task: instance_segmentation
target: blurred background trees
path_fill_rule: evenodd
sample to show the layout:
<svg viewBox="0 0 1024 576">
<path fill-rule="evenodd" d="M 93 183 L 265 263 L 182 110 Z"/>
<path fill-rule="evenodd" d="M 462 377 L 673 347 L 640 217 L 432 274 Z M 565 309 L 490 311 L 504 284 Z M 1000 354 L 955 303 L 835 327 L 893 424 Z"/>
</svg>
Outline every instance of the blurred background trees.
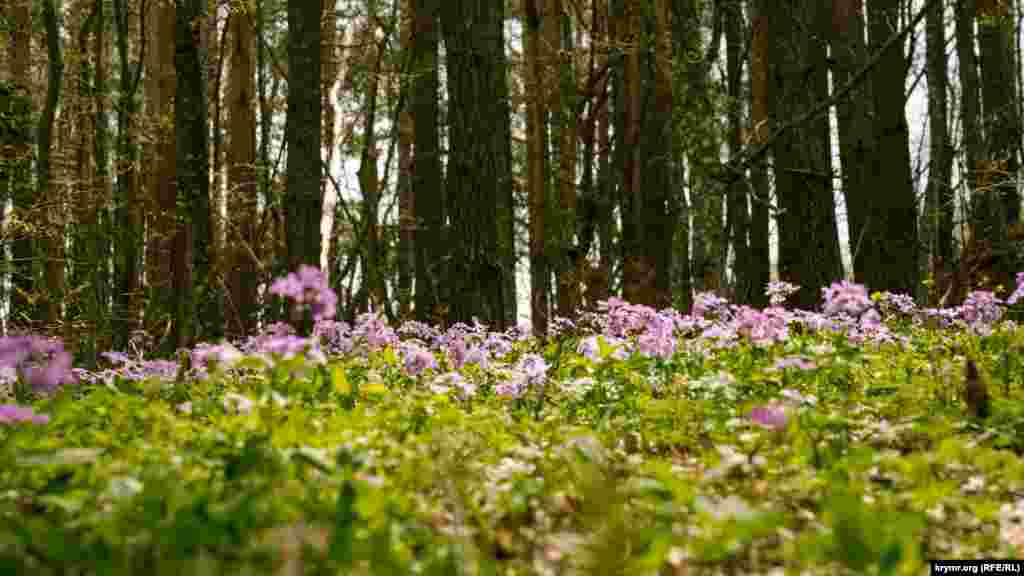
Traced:
<svg viewBox="0 0 1024 576">
<path fill-rule="evenodd" d="M 875 289 L 911 293 L 923 304 L 957 304 L 971 288 L 1010 288 L 1021 263 L 1021 6 L 1016 0 L 844 0 L 782 4 L 774 0 L 321 0 L 9 0 L 0 12 L 0 193 L 3 199 L 0 311 L 5 331 L 33 330 L 63 336 L 88 366 L 106 348 L 122 349 L 142 333 L 167 353 L 196 340 L 241 337 L 284 316 L 265 295 L 269 280 L 304 263 L 324 266 L 348 320 L 365 311 L 432 322 L 481 321 L 499 329 L 529 317 L 536 333 L 611 294 L 651 306 L 688 309 L 695 291 L 713 290 L 744 304 L 765 305 L 764 284 L 773 276 L 802 285 L 795 302 L 813 307 L 824 285 L 845 276 Z"/>
</svg>

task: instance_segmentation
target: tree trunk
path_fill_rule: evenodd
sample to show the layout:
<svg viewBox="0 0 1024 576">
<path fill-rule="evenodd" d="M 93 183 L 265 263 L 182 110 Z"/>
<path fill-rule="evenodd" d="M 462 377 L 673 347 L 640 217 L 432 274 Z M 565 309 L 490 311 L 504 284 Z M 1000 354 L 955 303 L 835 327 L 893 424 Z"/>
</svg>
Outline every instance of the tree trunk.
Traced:
<svg viewBox="0 0 1024 576">
<path fill-rule="evenodd" d="M 508 293 L 508 275 L 515 272 L 509 268 L 507 251 L 512 248 L 511 223 L 508 205 L 512 187 L 509 109 L 504 51 L 503 7 L 489 0 L 453 0 L 445 2 L 441 20 L 448 60 L 449 124 L 450 141 L 448 191 L 454 237 L 450 243 L 454 252 L 448 281 L 453 286 L 449 303 L 453 320 L 470 323 L 475 316 L 494 330 L 504 330 L 508 322 L 508 309 L 514 310 L 514 293 Z"/>
<path fill-rule="evenodd" d="M 878 264 L 869 260 L 867 243 L 873 242 L 866 225 L 869 202 L 874 184 L 870 154 L 874 143 L 872 124 L 872 103 L 871 78 L 869 74 L 848 96 L 836 105 L 843 190 L 847 215 L 850 249 L 855 280 L 863 283 L 870 267 Z M 865 38 L 865 18 L 862 0 L 838 0 L 832 4 L 831 49 L 835 63 L 833 75 L 835 86 L 845 85 L 867 63 L 868 53 Z"/>
<path fill-rule="evenodd" d="M 33 309 L 35 300 L 31 293 L 35 287 L 33 266 L 34 256 L 34 242 L 28 230 L 23 227 L 14 228 L 14 238 L 11 243 L 12 258 L 9 324 L 28 324 L 35 315 Z M 23 97 L 31 105 L 30 97 L 33 87 L 30 82 L 30 68 L 32 17 L 30 7 L 32 2 L 22 1 L 11 5 L 13 26 L 10 48 L 10 68 L 15 96 Z M 30 173 L 31 169 L 30 131 L 26 125 L 24 137 L 15 142 L 9 157 L 12 164 L 9 179 L 9 191 L 14 217 L 25 219 L 30 213 L 34 199 Z"/>
<path fill-rule="evenodd" d="M 64 276 L 64 229 L 62 201 L 52 180 L 51 156 L 52 134 L 57 108 L 60 101 L 64 68 L 58 14 L 63 10 L 59 0 L 43 0 L 42 14 L 45 27 L 48 59 L 47 67 L 48 77 L 45 106 L 40 117 L 37 132 L 37 175 L 38 197 L 46 202 L 44 209 L 46 225 L 44 229 L 46 260 L 45 271 L 46 289 L 41 319 L 45 324 L 47 330 L 54 330 L 60 319 L 63 300 Z"/>
<path fill-rule="evenodd" d="M 926 18 L 926 31 L 929 143 L 929 174 L 926 192 L 926 207 L 924 220 L 927 232 L 925 239 L 930 250 L 932 288 L 929 292 L 928 304 L 936 307 L 944 290 L 944 268 L 953 262 L 953 225 L 954 197 L 952 185 L 952 165 L 954 150 L 947 128 L 948 119 L 946 39 L 944 17 L 944 3 L 937 2 L 930 8 Z"/>
<path fill-rule="evenodd" d="M 778 137 L 773 146 L 775 180 L 781 214 L 779 220 L 779 271 L 781 279 L 800 285 L 794 304 L 810 309 L 818 303 L 822 288 L 843 277 L 832 190 L 831 152 L 827 114 L 792 128 Z M 814 0 L 798 3 L 792 11 L 784 11 L 775 6 L 765 13 L 771 20 L 771 44 L 769 56 L 773 124 L 778 125 L 789 121 L 828 97 L 826 50 L 806 29 L 822 29 L 824 5 Z"/>
<path fill-rule="evenodd" d="M 545 248 L 546 234 L 545 227 L 547 202 L 545 138 L 546 128 L 546 101 L 545 92 L 542 88 L 544 73 L 541 51 L 543 40 L 541 36 L 541 13 L 540 0 L 523 0 L 523 23 L 526 64 L 525 68 L 526 88 L 526 120 L 527 140 L 526 145 L 527 191 L 529 210 L 529 243 L 531 288 L 530 297 L 532 332 L 539 337 L 547 334 L 549 303 L 548 299 L 550 270 Z"/>
<path fill-rule="evenodd" d="M 751 120 L 751 146 L 760 146 L 766 141 L 771 128 L 769 112 L 771 104 L 769 59 L 771 42 L 770 29 L 770 0 L 750 0 L 751 38 L 750 73 L 751 83 L 750 98 Z M 750 242 L 750 273 L 752 286 L 751 305 L 765 307 L 769 302 L 766 292 L 771 272 L 769 235 L 770 213 L 770 183 L 767 165 L 763 156 L 750 166 L 751 203 Z"/>
<path fill-rule="evenodd" d="M 289 2 L 288 7 L 288 106 L 285 133 L 285 139 L 288 150 L 286 172 L 286 214 L 288 267 L 293 271 L 303 264 L 319 268 L 320 256 L 320 225 L 322 206 L 321 163 L 320 18 L 320 2 Z M 311 327 L 304 322 L 302 334 Z"/>
<path fill-rule="evenodd" d="M 190 346 L 199 339 L 220 337 L 222 327 L 219 309 L 214 298 L 209 255 L 215 240 L 211 220 L 206 73 L 206 0 L 177 0 L 175 35 L 175 68 L 177 79 L 175 102 L 177 227 L 175 236 L 174 277 L 175 320 L 173 333 L 175 345 L 179 348 Z"/>
<path fill-rule="evenodd" d="M 145 322 L 147 332 L 153 335 L 159 347 L 165 351 L 172 351 L 177 344 L 171 337 L 175 307 L 172 273 L 175 255 L 176 219 L 176 179 L 177 173 L 174 130 L 174 106 L 176 89 L 175 62 L 175 6 L 169 2 L 160 2 L 149 9 L 147 29 L 150 36 L 147 42 L 147 81 L 145 85 L 147 118 L 156 125 L 151 127 L 155 135 L 145 154 L 150 158 L 146 165 L 152 167 L 147 179 L 147 188 L 151 197 L 147 216 L 146 255 L 146 281 L 149 293 Z"/>
<path fill-rule="evenodd" d="M 130 32 L 127 8 L 122 0 L 114 0 L 114 13 L 117 30 L 117 46 L 120 63 L 120 103 L 117 113 L 118 137 L 117 143 L 118 159 L 117 199 L 115 212 L 118 247 L 115 258 L 117 292 L 114 300 L 115 305 L 112 349 L 126 350 L 132 332 L 139 328 L 139 316 L 142 300 L 142 203 L 139 192 L 138 147 L 135 139 L 137 107 L 135 97 L 140 82 L 142 50 L 134 62 L 129 53 Z M 107 137 L 97 132 L 97 159 L 100 155 L 100 142 Z M 108 49 L 97 40 L 97 52 L 107 53 Z M 97 110 L 97 123 L 106 123 Z"/>
<path fill-rule="evenodd" d="M 985 206 L 981 230 L 976 230 L 976 237 L 986 239 L 992 246 L 994 258 L 987 287 L 991 288 L 1000 285 L 1008 289 L 1015 284 L 1014 274 L 1019 270 L 1021 258 L 1016 256 L 1008 239 L 1008 228 L 1020 220 L 1020 197 L 1017 188 L 1022 129 L 1016 94 L 1019 67 L 1014 54 L 1014 44 L 1017 37 L 1014 4 L 1012 0 L 979 3 L 977 15 L 982 103 L 982 122 L 985 139 L 984 153 L 978 166 L 978 193 Z"/>
<path fill-rule="evenodd" d="M 414 125 L 410 101 L 412 94 L 412 83 L 401 80 L 399 100 L 402 104 L 398 114 L 398 157 L 399 171 L 397 179 L 397 186 L 399 198 L 399 238 L 398 283 L 399 315 L 403 320 L 411 319 L 412 303 L 413 276 L 415 272 L 415 249 L 414 245 L 415 229 L 414 197 L 412 187 Z M 414 42 L 414 28 L 416 9 L 416 0 L 402 0 L 401 33 L 401 46 L 405 61 L 410 63 Z"/>
<path fill-rule="evenodd" d="M 734 255 L 733 274 L 733 299 L 736 303 L 749 304 L 753 302 L 755 292 L 763 288 L 756 285 L 755 275 L 751 273 L 750 258 L 751 249 L 748 237 L 749 218 L 747 194 L 749 183 L 743 174 L 730 179 L 728 211 L 728 227 Z M 730 161 L 742 152 L 744 127 L 742 123 L 743 102 L 742 93 L 743 59 L 744 42 L 741 35 L 743 22 L 742 3 L 737 3 L 722 7 L 726 43 L 727 77 L 727 89 L 731 102 L 728 112 L 728 140 Z"/>
<path fill-rule="evenodd" d="M 227 150 L 228 180 L 228 224 L 227 245 L 231 247 L 232 266 L 227 276 L 230 297 L 229 320 L 225 323 L 229 333 L 239 338 L 254 333 L 257 325 L 260 252 L 257 222 L 258 186 L 256 139 L 254 39 L 251 15 L 243 12 L 232 16 L 230 23 L 231 50 L 230 55 L 231 76 L 228 99 L 229 146 Z"/>
</svg>

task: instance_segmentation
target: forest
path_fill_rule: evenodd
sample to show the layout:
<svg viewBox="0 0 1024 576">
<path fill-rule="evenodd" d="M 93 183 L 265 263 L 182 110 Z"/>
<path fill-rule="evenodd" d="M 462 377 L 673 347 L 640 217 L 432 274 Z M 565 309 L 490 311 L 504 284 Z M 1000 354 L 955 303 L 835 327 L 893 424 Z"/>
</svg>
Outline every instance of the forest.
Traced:
<svg viewBox="0 0 1024 576">
<path fill-rule="evenodd" d="M 1024 225 L 1020 217 L 1024 152 L 1023 9 L 1018 0 L 209 0 L 4 0 L 0 14 L 0 400 L 0 506 L 0 570 L 37 574 L 194 573 L 661 574 L 918 573 L 937 559 L 1012 558 L 1024 546 L 1024 402 Z"/>
</svg>

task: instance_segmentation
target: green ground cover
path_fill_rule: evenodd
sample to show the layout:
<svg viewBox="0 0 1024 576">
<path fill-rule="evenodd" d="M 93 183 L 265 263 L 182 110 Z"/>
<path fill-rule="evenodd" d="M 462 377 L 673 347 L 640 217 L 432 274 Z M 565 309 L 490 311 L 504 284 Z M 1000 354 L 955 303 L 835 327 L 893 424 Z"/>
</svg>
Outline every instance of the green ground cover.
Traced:
<svg viewBox="0 0 1024 576">
<path fill-rule="evenodd" d="M 929 558 L 1011 558 L 1024 552 L 1024 355 L 1024 331 L 1012 322 L 974 317 L 967 308 L 948 316 L 887 308 L 877 300 L 852 313 L 799 314 L 776 307 L 762 313 L 718 304 L 688 317 L 620 304 L 549 339 L 491 335 L 465 327 L 454 337 L 419 326 L 395 333 L 369 316 L 359 326 L 301 344 L 302 339 L 212 347 L 193 351 L 190 367 L 112 355 L 110 370 L 89 374 L 51 394 L 28 398 L 41 421 L 0 424 L 0 561 L 1 574 L 806 574 L 923 574 Z M 976 361 L 992 401 L 988 418 L 972 417 L 961 397 L 966 359 Z"/>
</svg>

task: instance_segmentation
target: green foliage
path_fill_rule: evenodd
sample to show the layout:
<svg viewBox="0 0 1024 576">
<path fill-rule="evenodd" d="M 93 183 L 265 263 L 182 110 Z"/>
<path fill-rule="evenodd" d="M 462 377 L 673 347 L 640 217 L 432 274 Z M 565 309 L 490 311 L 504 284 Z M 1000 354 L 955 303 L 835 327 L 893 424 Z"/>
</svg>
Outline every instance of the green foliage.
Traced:
<svg viewBox="0 0 1024 576">
<path fill-rule="evenodd" d="M 745 345 L 708 351 L 683 338 L 675 355 L 664 361 L 619 351 L 613 340 L 602 337 L 592 358 L 577 353 L 579 334 L 537 350 L 534 343 L 517 343 L 508 355 L 485 366 L 470 363 L 459 372 L 478 389 L 470 398 L 435 385 L 447 362 L 410 377 L 395 346 L 317 361 L 311 354 L 245 358 L 209 368 L 201 378 L 185 363 L 176 378 L 114 379 L 35 401 L 35 409 L 52 417 L 47 427 L 0 426 L 0 531 L 0 567 L 12 573 L 274 573 L 429 574 L 536 573 L 635 574 L 684 571 L 825 574 L 920 574 L 925 557 L 1006 557 L 1014 549 L 1003 532 L 1005 505 L 1019 501 L 1024 414 L 1020 407 L 1021 367 L 1002 358 L 1019 343 L 1020 331 L 1000 328 L 987 337 L 944 334 L 906 325 L 907 346 L 855 346 L 842 337 L 802 334 L 766 348 Z M 992 379 L 993 415 L 983 423 L 965 419 L 960 397 L 945 390 L 960 383 L 964 353 L 972 354 Z M 540 352 L 549 366 L 546 383 L 518 400 L 495 392 L 513 364 L 530 351 Z M 783 397 L 804 399 L 788 406 L 789 424 L 777 430 L 758 426 L 748 417 L 752 408 Z M 814 366 L 775 368 L 778 359 L 799 354 Z"/>
</svg>

